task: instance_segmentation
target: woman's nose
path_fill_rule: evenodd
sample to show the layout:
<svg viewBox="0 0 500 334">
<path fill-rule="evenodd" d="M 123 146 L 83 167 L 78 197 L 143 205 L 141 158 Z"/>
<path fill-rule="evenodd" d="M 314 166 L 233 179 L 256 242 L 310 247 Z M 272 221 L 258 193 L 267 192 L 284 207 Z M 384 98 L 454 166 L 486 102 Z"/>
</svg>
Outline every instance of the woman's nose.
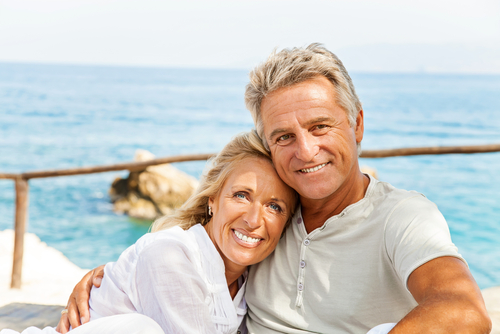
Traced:
<svg viewBox="0 0 500 334">
<path fill-rule="evenodd" d="M 256 203 L 252 203 L 248 208 L 248 209 L 243 216 L 243 219 L 249 228 L 253 229 L 257 229 L 261 226 L 262 216 L 261 209 L 262 209 L 260 204 Z"/>
</svg>

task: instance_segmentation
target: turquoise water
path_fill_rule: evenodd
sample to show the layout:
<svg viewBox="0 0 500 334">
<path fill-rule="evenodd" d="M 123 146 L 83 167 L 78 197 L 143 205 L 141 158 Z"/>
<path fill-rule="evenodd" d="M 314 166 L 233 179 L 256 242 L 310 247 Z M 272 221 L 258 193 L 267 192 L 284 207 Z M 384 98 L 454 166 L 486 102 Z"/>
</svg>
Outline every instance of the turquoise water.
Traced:
<svg viewBox="0 0 500 334">
<path fill-rule="evenodd" d="M 16 64 L 0 63 L 0 172 L 16 172 L 108 164 L 131 161 L 136 149 L 146 149 L 160 156 L 218 151 L 234 134 L 252 128 L 252 120 L 243 103 L 244 86 L 247 80 L 247 71 L 227 70 L 166 69 Z M 366 149 L 424 146 L 500 143 L 500 76 L 405 74 L 367 74 L 353 73 L 353 79 L 365 110 L 365 137 L 362 145 Z M 467 260 L 473 273 L 481 288 L 500 285 L 500 182 L 497 175 L 500 170 L 500 153 L 487 154 L 404 157 L 377 159 L 362 159 L 361 164 L 376 168 L 380 179 L 402 188 L 420 191 L 437 204 L 448 221 L 454 242 Z M 148 230 L 149 223 L 114 214 L 107 193 L 112 180 L 127 173 L 110 172 L 101 174 L 30 180 L 29 231 L 37 234 L 44 242 L 60 250 L 79 266 L 89 268 L 117 258 L 122 251 Z M 0 230 L 13 227 L 14 189 L 12 180 L 0 180 Z M 205 162 L 175 163 L 178 168 L 198 178 Z"/>
</svg>

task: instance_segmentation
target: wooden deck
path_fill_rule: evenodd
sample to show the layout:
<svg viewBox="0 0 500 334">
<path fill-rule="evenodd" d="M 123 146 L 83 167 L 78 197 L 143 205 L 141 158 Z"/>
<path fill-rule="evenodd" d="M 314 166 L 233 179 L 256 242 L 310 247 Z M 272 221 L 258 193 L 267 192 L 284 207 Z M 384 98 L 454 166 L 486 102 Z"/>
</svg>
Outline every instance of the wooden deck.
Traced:
<svg viewBox="0 0 500 334">
<path fill-rule="evenodd" d="M 47 326 L 56 327 L 60 317 L 60 313 L 64 308 L 63 306 L 55 305 L 41 305 L 33 304 L 13 303 L 0 307 L 0 330 L 7 328 L 19 331 L 26 329 L 27 327 L 34 326 L 42 329 Z"/>
</svg>

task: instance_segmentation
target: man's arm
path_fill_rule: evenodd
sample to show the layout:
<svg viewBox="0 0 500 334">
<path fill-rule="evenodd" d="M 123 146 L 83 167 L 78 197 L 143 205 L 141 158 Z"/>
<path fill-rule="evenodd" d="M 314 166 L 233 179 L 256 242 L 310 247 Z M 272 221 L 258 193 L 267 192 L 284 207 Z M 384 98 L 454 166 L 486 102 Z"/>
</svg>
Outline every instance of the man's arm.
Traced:
<svg viewBox="0 0 500 334">
<path fill-rule="evenodd" d="M 419 305 L 404 317 L 389 333 L 407 333 L 490 333 L 492 327 L 480 290 L 464 262 L 455 257 L 442 257 L 429 261 L 418 268 L 408 277 L 408 288 Z"/>
<path fill-rule="evenodd" d="M 63 334 L 69 332 L 70 324 L 73 329 L 89 321 L 90 319 L 89 306 L 90 292 L 93 286 L 100 287 L 101 281 L 104 274 L 104 264 L 92 270 L 84 276 L 80 282 L 75 287 L 69 298 L 67 305 L 68 314 L 62 314 L 56 330 Z"/>
</svg>

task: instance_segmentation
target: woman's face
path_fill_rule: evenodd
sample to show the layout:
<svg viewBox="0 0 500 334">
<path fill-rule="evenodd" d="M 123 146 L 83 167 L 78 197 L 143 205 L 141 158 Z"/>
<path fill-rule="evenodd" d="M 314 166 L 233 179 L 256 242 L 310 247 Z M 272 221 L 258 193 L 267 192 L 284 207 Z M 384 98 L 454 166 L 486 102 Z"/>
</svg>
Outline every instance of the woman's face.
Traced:
<svg viewBox="0 0 500 334">
<path fill-rule="evenodd" d="M 231 263 L 242 266 L 246 266 L 260 262 L 274 250 L 281 236 L 283 230 L 288 219 L 295 200 L 295 193 L 278 176 L 272 164 L 264 158 L 249 158 L 240 162 L 225 181 L 219 195 L 209 201 L 213 216 L 209 223 L 205 227 L 213 242 L 227 266 Z"/>
</svg>

